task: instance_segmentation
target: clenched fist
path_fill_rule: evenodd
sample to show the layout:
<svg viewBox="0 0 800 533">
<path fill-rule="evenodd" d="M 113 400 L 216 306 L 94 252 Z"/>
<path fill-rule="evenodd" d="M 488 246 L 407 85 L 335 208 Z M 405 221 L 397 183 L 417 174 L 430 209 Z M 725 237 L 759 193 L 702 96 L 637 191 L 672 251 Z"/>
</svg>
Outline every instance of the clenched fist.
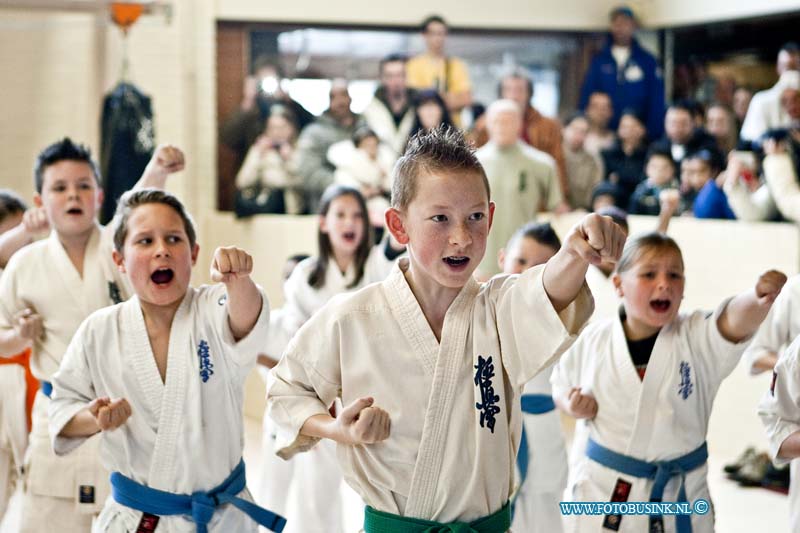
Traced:
<svg viewBox="0 0 800 533">
<path fill-rule="evenodd" d="M 218 247 L 214 253 L 211 266 L 211 277 L 212 281 L 226 283 L 249 276 L 253 268 L 253 262 L 252 258 L 248 253 L 241 249 L 236 247 Z"/>
<path fill-rule="evenodd" d="M 597 265 L 604 261 L 615 264 L 621 255 L 626 239 L 625 233 L 609 216 L 600 216 L 596 214 L 589 214 L 583 218 L 579 224 L 571 230 L 564 244 L 566 250 L 573 253 L 582 259 L 592 264 Z"/>
<path fill-rule="evenodd" d="M 787 280 L 787 276 L 781 272 L 774 270 L 770 270 L 760 276 L 755 288 L 756 294 L 760 304 L 772 304 L 777 297 Z"/>
<path fill-rule="evenodd" d="M 386 439 L 390 436 L 391 421 L 388 413 L 382 409 L 373 406 L 374 398 L 360 398 L 345 407 L 336 419 L 342 443 L 355 445 L 376 443 Z"/>
<path fill-rule="evenodd" d="M 106 397 L 93 400 L 87 407 L 90 413 L 95 419 L 99 428 L 103 431 L 107 431 L 115 429 L 125 423 L 132 413 L 130 405 L 125 398 L 112 401 Z"/>
<path fill-rule="evenodd" d="M 570 415 L 578 419 L 591 419 L 596 416 L 598 409 L 598 404 L 594 397 L 590 394 L 582 394 L 580 387 L 575 387 L 570 390 L 567 406 Z"/>
<path fill-rule="evenodd" d="M 43 320 L 40 315 L 30 308 L 26 308 L 14 315 L 13 320 L 13 326 L 17 335 L 23 339 L 33 341 L 39 338 L 44 333 Z"/>
<path fill-rule="evenodd" d="M 42 207 L 37 207 L 26 210 L 23 216 L 22 223 L 26 232 L 30 238 L 37 238 L 48 235 L 50 229 L 49 222 L 46 215 L 45 209 Z"/>
</svg>

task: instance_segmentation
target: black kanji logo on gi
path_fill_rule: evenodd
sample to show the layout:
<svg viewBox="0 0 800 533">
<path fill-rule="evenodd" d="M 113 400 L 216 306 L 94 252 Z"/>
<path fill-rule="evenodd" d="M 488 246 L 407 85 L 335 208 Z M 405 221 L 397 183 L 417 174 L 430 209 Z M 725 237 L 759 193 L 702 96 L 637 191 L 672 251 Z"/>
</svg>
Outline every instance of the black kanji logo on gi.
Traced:
<svg viewBox="0 0 800 533">
<path fill-rule="evenodd" d="M 475 385 L 480 388 L 481 402 L 476 402 L 475 407 L 480 413 L 480 423 L 481 427 L 487 427 L 493 434 L 496 420 L 495 417 L 501 410 L 497 404 L 501 398 L 496 394 L 492 382 L 494 375 L 494 365 L 492 361 L 492 357 L 485 358 L 479 355 L 478 362 L 474 367 L 476 370 L 474 380 Z"/>
</svg>

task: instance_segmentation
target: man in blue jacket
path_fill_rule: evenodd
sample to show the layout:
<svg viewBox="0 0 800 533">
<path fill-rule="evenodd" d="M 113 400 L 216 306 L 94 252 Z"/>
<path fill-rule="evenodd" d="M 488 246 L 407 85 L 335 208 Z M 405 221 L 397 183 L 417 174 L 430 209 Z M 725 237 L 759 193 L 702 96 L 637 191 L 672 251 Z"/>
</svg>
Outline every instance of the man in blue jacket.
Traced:
<svg viewBox="0 0 800 533">
<path fill-rule="evenodd" d="M 612 99 L 614 115 L 609 125 L 610 129 L 616 129 L 622 112 L 627 109 L 632 109 L 644 119 L 649 139 L 659 139 L 663 132 L 664 111 L 665 105 L 664 84 L 661 70 L 655 57 L 641 47 L 634 37 L 637 25 L 633 12 L 628 6 L 620 6 L 610 12 L 610 36 L 607 44 L 593 59 L 585 78 L 581 91 L 580 108 L 584 109 L 592 93 L 599 91 L 609 94 Z"/>
</svg>

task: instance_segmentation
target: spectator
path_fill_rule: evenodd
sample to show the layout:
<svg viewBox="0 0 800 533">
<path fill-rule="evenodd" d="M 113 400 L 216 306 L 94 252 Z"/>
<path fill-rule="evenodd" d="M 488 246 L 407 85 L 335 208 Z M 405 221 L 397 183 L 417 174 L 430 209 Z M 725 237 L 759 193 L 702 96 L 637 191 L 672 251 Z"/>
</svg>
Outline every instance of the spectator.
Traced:
<svg viewBox="0 0 800 533">
<path fill-rule="evenodd" d="M 796 43 L 791 42 L 785 44 L 778 53 L 776 68 L 779 78 L 778 82 L 771 88 L 757 93 L 753 95 L 745 118 L 742 126 L 740 135 L 743 140 L 754 141 L 758 140 L 767 130 L 787 126 L 789 121 L 780 103 L 781 92 L 787 87 L 800 88 L 800 49 Z"/>
<path fill-rule="evenodd" d="M 271 107 L 278 104 L 292 112 L 300 130 L 313 121 L 314 116 L 282 90 L 281 85 L 282 76 L 277 66 L 266 56 L 259 56 L 254 60 L 253 74 L 245 78 L 242 103 L 236 111 L 225 119 L 220 128 L 220 141 L 237 153 L 237 166 L 241 165 L 251 145 L 264 132 Z"/>
<path fill-rule="evenodd" d="M 625 5 L 612 10 L 610 14 L 610 34 L 607 44 L 593 59 L 585 78 L 581 92 L 580 107 L 585 110 L 590 94 L 601 90 L 611 96 L 614 114 L 609 126 L 616 130 L 623 109 L 631 108 L 642 117 L 651 140 L 659 138 L 663 132 L 664 102 L 664 84 L 660 69 L 655 58 L 641 47 L 634 37 L 637 24 L 632 10 Z"/>
<path fill-rule="evenodd" d="M 651 148 L 647 155 L 645 170 L 646 180 L 639 184 L 631 197 L 628 212 L 629 214 L 648 215 L 657 216 L 660 211 L 660 193 L 666 189 L 679 189 L 679 183 L 676 177 L 676 165 L 668 151 Z"/>
<path fill-rule="evenodd" d="M 611 99 L 607 93 L 598 91 L 590 94 L 585 111 L 585 115 L 589 123 L 590 128 L 585 143 L 585 149 L 594 156 L 600 158 L 600 153 L 604 150 L 610 149 L 615 144 L 615 135 L 613 130 L 609 128 L 609 124 L 614 115 L 614 111 Z"/>
<path fill-rule="evenodd" d="M 747 87 L 738 87 L 734 93 L 732 106 L 736 117 L 737 127 L 737 131 L 741 130 L 741 128 L 747 114 L 753 95 L 753 91 Z"/>
<path fill-rule="evenodd" d="M 533 94 L 533 83 L 523 69 L 515 69 L 503 76 L 498 89 L 500 99 L 508 99 L 517 103 L 523 114 L 523 124 L 520 135 L 523 141 L 534 148 L 550 155 L 555 161 L 562 192 L 565 196 L 568 192 L 567 174 L 562 146 L 562 128 L 558 121 L 544 116 L 530 104 Z M 477 146 L 483 146 L 488 139 L 484 120 L 477 123 L 472 137 Z"/>
<path fill-rule="evenodd" d="M 755 165 L 755 159 L 751 152 L 734 152 L 729 155 L 727 168 L 723 177 L 723 189 L 726 195 L 730 206 L 737 219 L 745 221 L 760 221 L 775 220 L 779 218 L 778 210 L 769 188 L 764 180 L 759 180 Z"/>
<path fill-rule="evenodd" d="M 471 85 L 466 65 L 460 59 L 445 55 L 445 43 L 448 32 L 447 25 L 442 17 L 434 15 L 425 19 L 421 26 L 422 35 L 426 46 L 425 52 L 410 59 L 407 64 L 407 84 L 414 89 L 433 89 L 439 92 L 446 104 L 454 123 L 460 127 L 460 111 L 472 103 Z"/>
<path fill-rule="evenodd" d="M 265 131 L 252 145 L 236 178 L 237 190 L 235 204 L 236 216 L 248 216 L 261 213 L 300 214 L 304 212 L 304 202 L 301 177 L 297 174 L 293 158 L 297 136 L 297 128 L 290 110 L 279 106 L 272 106 Z"/>
<path fill-rule="evenodd" d="M 381 142 L 374 131 L 365 126 L 356 130 L 352 139 L 336 143 L 330 147 L 327 158 L 336 168 L 334 176 L 336 183 L 358 189 L 366 201 L 370 222 L 373 228 L 384 228 L 384 210 L 389 207 L 389 199 L 391 188 L 391 172 L 398 155 L 392 149 Z"/>
<path fill-rule="evenodd" d="M 550 156 L 529 146 L 519 139 L 519 130 L 522 125 L 522 113 L 517 103 L 511 100 L 498 100 L 490 105 L 486 113 L 489 142 L 475 153 L 483 166 L 491 187 L 493 199 L 500 208 L 496 210 L 491 231 L 487 240 L 485 256 L 478 268 L 481 276 L 489 276 L 498 273 L 497 254 L 518 227 L 534 218 L 539 211 L 552 211 L 563 212 L 568 210 L 558 186 L 554 162 Z"/>
<path fill-rule="evenodd" d="M 564 158 L 566 165 L 566 174 L 568 178 L 568 190 L 567 201 L 573 209 L 590 209 L 592 192 L 596 186 L 602 179 L 602 171 L 596 159 L 584 149 L 584 144 L 589 128 L 589 124 L 584 114 L 575 114 L 569 118 L 565 124 L 564 133 Z"/>
<path fill-rule="evenodd" d="M 768 155 L 764 158 L 763 167 L 765 180 L 781 216 L 786 219 L 800 224 L 800 183 L 798 179 L 798 161 L 800 161 L 800 130 L 794 129 L 783 140 L 769 139 L 764 142 L 764 152 Z"/>
<path fill-rule="evenodd" d="M 652 148 L 661 151 L 666 151 L 670 153 L 675 163 L 679 166 L 686 154 L 704 149 L 717 153 L 716 140 L 712 137 L 702 128 L 696 127 L 693 117 L 692 105 L 685 101 L 679 101 L 671 104 L 667 111 L 665 119 L 665 136 L 660 140 L 653 143 Z"/>
<path fill-rule="evenodd" d="M 646 131 L 641 119 L 633 112 L 629 110 L 623 113 L 619 123 L 616 143 L 611 149 L 601 152 L 606 180 L 615 185 L 617 194 L 616 205 L 627 207 L 631 196 L 638 184 L 643 180 L 646 155 L 647 154 Z"/>
<path fill-rule="evenodd" d="M 717 147 L 722 154 L 727 154 L 736 148 L 738 137 L 736 125 L 736 119 L 732 109 L 726 105 L 721 103 L 714 103 L 706 110 L 706 130 L 716 141 Z"/>
<path fill-rule="evenodd" d="M 787 119 L 786 127 L 792 129 L 797 129 L 800 125 L 800 90 L 791 87 L 787 87 L 782 91 L 780 100 L 782 108 L 786 115 Z"/>
<path fill-rule="evenodd" d="M 603 181 L 595 187 L 592 193 L 592 211 L 597 213 L 606 208 L 615 208 L 618 194 L 617 187 L 613 184 L 607 181 Z"/>
<path fill-rule="evenodd" d="M 686 156 L 682 163 L 681 180 L 681 186 L 687 210 L 690 209 L 696 218 L 735 219 L 735 216 L 728 203 L 725 193 L 720 189 L 715 180 L 719 171 L 718 158 L 708 150 L 704 149 Z"/>
<path fill-rule="evenodd" d="M 375 93 L 374 97 L 365 109 L 362 115 L 367 124 L 377 135 L 382 142 L 400 155 L 404 148 L 414 123 L 413 91 L 406 86 L 406 59 L 399 55 L 389 55 L 380 61 L 380 84 Z"/>
<path fill-rule="evenodd" d="M 364 124 L 362 118 L 350 110 L 351 101 L 346 80 L 334 80 L 331 86 L 329 108 L 312 124 L 303 130 L 299 138 L 295 158 L 295 162 L 298 174 L 302 177 L 305 191 L 305 201 L 307 212 L 314 213 L 318 212 L 319 200 L 324 191 L 333 181 L 334 167 L 327 158 L 328 149 L 334 143 L 351 138 L 356 129 Z"/>
<path fill-rule="evenodd" d="M 428 132 L 439 127 L 447 127 L 456 128 L 444 101 L 437 91 L 433 90 L 425 90 L 417 93 L 414 101 L 415 115 L 410 135 L 412 137 L 420 132 Z"/>
</svg>

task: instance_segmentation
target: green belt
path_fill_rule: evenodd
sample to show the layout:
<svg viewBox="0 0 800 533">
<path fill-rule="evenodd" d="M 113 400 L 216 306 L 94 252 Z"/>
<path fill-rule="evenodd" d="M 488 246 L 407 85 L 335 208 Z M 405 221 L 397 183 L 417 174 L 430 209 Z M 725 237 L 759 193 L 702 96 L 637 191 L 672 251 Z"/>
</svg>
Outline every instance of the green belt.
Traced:
<svg viewBox="0 0 800 533">
<path fill-rule="evenodd" d="M 500 510 L 492 514 L 468 523 L 458 522 L 446 523 L 448 524 L 396 515 L 379 511 L 367 506 L 365 510 L 364 533 L 506 533 L 511 526 L 511 512 L 509 503 L 506 503 Z"/>
</svg>

